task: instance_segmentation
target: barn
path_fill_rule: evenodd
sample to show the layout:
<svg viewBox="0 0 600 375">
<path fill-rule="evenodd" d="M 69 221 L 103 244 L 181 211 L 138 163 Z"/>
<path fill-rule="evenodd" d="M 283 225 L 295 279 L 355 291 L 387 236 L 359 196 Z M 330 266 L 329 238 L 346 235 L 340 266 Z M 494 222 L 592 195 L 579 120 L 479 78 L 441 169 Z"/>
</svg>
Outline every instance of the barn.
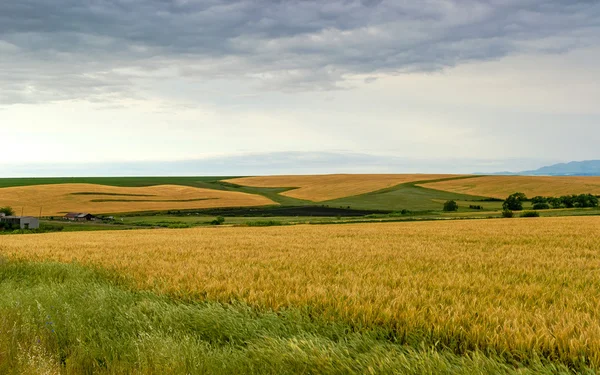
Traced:
<svg viewBox="0 0 600 375">
<path fill-rule="evenodd" d="M 78 213 L 70 212 L 72 213 L 68 213 L 63 217 L 67 220 L 74 221 L 92 221 L 96 219 L 95 216 L 89 213 Z"/>
</svg>

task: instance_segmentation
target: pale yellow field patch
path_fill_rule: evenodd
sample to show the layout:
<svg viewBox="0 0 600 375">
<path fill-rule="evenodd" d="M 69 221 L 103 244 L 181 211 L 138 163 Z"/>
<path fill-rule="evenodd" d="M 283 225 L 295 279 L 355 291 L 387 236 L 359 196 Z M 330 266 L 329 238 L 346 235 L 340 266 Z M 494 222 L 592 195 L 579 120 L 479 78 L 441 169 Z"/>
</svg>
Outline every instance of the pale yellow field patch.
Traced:
<svg viewBox="0 0 600 375">
<path fill-rule="evenodd" d="M 458 339 L 466 346 L 516 355 L 534 352 L 565 362 L 584 357 L 596 366 L 600 365 L 600 283 L 598 277 L 600 266 L 600 217 L 565 217 L 561 218 L 466 220 L 437 222 L 294 226 L 259 228 L 235 227 L 164 230 L 114 231 L 0 236 L 0 255 L 12 259 L 70 262 L 104 267 L 131 278 L 141 288 L 192 298 L 225 302 L 242 301 L 260 309 L 279 309 L 289 307 L 310 307 L 311 314 L 330 320 L 345 320 L 362 327 L 381 326 L 396 330 L 400 337 L 430 335 L 443 343 Z"/>
<path fill-rule="evenodd" d="M 458 175 L 418 174 L 337 174 L 335 175 L 314 175 L 280 176 L 248 177 L 226 180 L 224 181 L 242 186 L 261 187 L 271 187 L 294 188 L 296 189 L 280 193 L 282 195 L 294 198 L 318 202 L 330 200 L 363 194 L 395 186 L 403 183 L 455 177 Z"/>
<path fill-rule="evenodd" d="M 600 195 L 600 177 L 542 176 L 484 176 L 465 179 L 444 181 L 424 184 L 419 186 L 427 188 L 457 193 L 498 198 L 502 199 L 516 192 L 521 192 L 525 194 L 529 197 L 539 196 L 554 197 L 573 194 L 589 194 Z"/>
<path fill-rule="evenodd" d="M 88 212 L 93 214 L 110 213 L 118 213 L 161 210 L 194 209 L 222 207 L 241 207 L 277 204 L 264 196 L 237 192 L 223 191 L 176 185 L 165 185 L 142 187 L 117 187 L 93 184 L 56 184 L 0 188 L 0 206 L 11 206 L 19 214 L 38 216 L 42 207 L 42 216 L 62 215 L 67 212 Z"/>
</svg>

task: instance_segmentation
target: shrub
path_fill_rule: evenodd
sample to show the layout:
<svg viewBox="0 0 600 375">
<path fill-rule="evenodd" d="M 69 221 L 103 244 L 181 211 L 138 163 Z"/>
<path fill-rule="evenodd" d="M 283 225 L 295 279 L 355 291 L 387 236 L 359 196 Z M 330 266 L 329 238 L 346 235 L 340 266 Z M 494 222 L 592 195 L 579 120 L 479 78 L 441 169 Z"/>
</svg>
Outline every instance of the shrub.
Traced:
<svg viewBox="0 0 600 375">
<path fill-rule="evenodd" d="M 495 198 L 483 198 L 485 199 L 481 199 L 481 201 L 486 202 L 503 202 L 503 199 Z"/>
<path fill-rule="evenodd" d="M 447 212 L 451 212 L 459 210 L 458 209 L 458 205 L 454 200 L 450 200 L 446 202 L 443 207 L 443 211 Z"/>
<path fill-rule="evenodd" d="M 166 225 L 166 228 L 172 229 L 176 229 L 191 228 L 191 225 L 190 225 L 186 223 L 174 223 Z"/>
<path fill-rule="evenodd" d="M 10 224 L 6 222 L 0 222 L 0 231 L 8 231 L 13 230 L 13 226 Z"/>
<path fill-rule="evenodd" d="M 225 222 L 225 218 L 221 216 L 220 216 L 211 222 L 211 225 L 220 225 L 224 223 Z"/>
<path fill-rule="evenodd" d="M 514 214 L 513 215 L 513 211 L 505 209 L 505 210 L 502 211 L 502 217 L 507 218 L 513 218 Z"/>
<path fill-rule="evenodd" d="M 41 223 L 39 229 L 40 232 L 59 232 L 64 230 L 64 226 L 62 225 L 54 225 L 56 224 L 48 225 L 50 224 Z"/>
<path fill-rule="evenodd" d="M 482 210 L 484 208 L 480 205 L 470 205 L 469 208 L 472 209 L 478 210 Z"/>
<path fill-rule="evenodd" d="M 538 217 L 540 216 L 539 212 L 535 211 L 525 211 L 519 216 L 522 217 Z"/>
<path fill-rule="evenodd" d="M 537 203 L 533 204 L 533 209 L 536 210 L 543 210 L 550 209 L 550 207 L 548 203 Z"/>
</svg>

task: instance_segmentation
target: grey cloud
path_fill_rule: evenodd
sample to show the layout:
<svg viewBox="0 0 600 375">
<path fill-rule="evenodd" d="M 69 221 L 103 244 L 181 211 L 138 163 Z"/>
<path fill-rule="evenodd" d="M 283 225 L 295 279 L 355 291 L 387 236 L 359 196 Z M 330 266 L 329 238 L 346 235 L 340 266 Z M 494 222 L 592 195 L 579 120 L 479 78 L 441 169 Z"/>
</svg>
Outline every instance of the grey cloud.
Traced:
<svg viewBox="0 0 600 375">
<path fill-rule="evenodd" d="M 399 73 L 418 71 L 435 71 L 470 61 L 490 60 L 525 51 L 561 52 L 567 49 L 596 42 L 600 39 L 600 5 L 599 1 L 569 0 L 426 0 L 420 1 L 376 0 L 296 1 L 234 0 L 7 0 L 0 2 L 0 103 L 34 102 L 77 98 L 102 100 L 114 96 L 136 96 L 136 80 L 163 74 L 185 75 L 206 78 L 249 78 L 275 90 L 326 90 L 344 87 L 345 78 L 356 74 Z"/>
</svg>

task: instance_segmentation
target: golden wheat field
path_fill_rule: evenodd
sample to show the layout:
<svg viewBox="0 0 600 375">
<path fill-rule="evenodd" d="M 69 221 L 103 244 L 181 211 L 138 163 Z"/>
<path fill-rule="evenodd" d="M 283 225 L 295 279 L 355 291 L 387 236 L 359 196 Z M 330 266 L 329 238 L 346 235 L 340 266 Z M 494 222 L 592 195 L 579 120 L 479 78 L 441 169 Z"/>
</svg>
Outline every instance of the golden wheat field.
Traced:
<svg viewBox="0 0 600 375">
<path fill-rule="evenodd" d="M 565 217 L 561 218 L 456 221 L 254 228 L 231 227 L 176 230 L 151 230 L 4 236 L 0 240 L 0 254 L 11 259 L 72 261 L 109 268 L 134 279 L 140 287 L 182 296 L 228 302 L 240 300 L 261 309 L 310 306 L 312 313 L 328 319 L 342 319 L 363 327 L 383 325 L 395 330 L 402 337 L 429 337 L 443 345 L 454 343 L 457 350 L 481 349 L 525 357 L 541 353 L 550 360 L 569 361 L 586 356 L 593 366 L 600 366 L 600 218 Z"/>
<path fill-rule="evenodd" d="M 363 194 L 395 186 L 399 184 L 411 182 L 456 177 L 456 175 L 398 174 L 363 174 L 359 175 L 339 174 L 337 175 L 319 175 L 285 176 L 248 177 L 225 180 L 227 182 L 243 186 L 260 187 L 270 187 L 295 188 L 280 194 L 289 197 L 317 202 L 319 202 Z"/>
<path fill-rule="evenodd" d="M 67 212 L 116 213 L 158 210 L 256 206 L 277 204 L 264 196 L 243 193 L 214 190 L 175 185 L 166 185 L 143 187 L 118 187 L 90 184 L 57 184 L 55 185 L 42 185 L 0 188 L 0 201 L 3 205 L 12 206 L 20 215 L 22 211 L 26 215 L 38 216 L 42 207 L 42 216 L 61 215 Z"/>
<path fill-rule="evenodd" d="M 525 176 L 486 176 L 465 179 L 444 181 L 423 184 L 419 186 L 433 189 L 465 194 L 498 198 L 502 199 L 516 192 L 520 192 L 525 193 L 528 197 L 541 196 L 558 196 L 574 194 L 600 194 L 600 177 Z"/>
</svg>

